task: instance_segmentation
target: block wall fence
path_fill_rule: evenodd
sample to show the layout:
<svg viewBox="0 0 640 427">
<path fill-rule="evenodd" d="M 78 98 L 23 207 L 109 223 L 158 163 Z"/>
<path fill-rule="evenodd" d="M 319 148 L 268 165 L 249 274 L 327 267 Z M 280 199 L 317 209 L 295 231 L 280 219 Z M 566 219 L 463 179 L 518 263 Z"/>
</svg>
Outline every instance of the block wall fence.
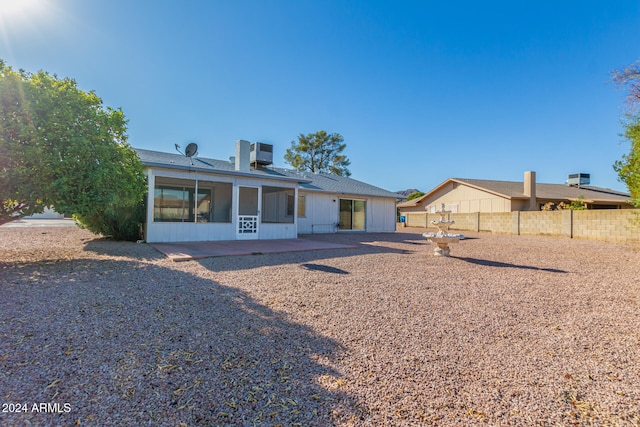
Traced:
<svg viewBox="0 0 640 427">
<path fill-rule="evenodd" d="M 455 221 L 450 230 L 485 232 L 522 235 L 538 235 L 559 236 L 572 238 L 622 242 L 640 242 L 640 209 L 616 209 L 614 210 L 573 210 L 551 211 L 520 211 L 501 213 L 450 213 L 450 218 Z M 439 214 L 432 214 L 425 212 L 409 212 L 404 214 L 406 218 L 405 226 L 429 228 L 434 227 L 429 223 L 440 218 Z"/>
</svg>

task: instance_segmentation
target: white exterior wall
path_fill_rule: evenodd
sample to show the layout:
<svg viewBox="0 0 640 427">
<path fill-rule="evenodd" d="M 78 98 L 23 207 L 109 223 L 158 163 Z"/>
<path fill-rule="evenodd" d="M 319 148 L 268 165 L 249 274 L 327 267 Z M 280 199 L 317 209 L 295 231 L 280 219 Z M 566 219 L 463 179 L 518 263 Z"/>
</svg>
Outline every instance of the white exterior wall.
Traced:
<svg viewBox="0 0 640 427">
<path fill-rule="evenodd" d="M 336 225 L 339 221 L 339 199 L 336 195 L 321 193 L 304 192 L 300 191 L 298 195 L 304 195 L 306 199 L 306 213 L 305 217 L 298 217 L 298 232 L 302 234 L 327 233 L 334 233 L 337 229 Z"/>
<path fill-rule="evenodd" d="M 396 203 L 395 199 L 381 198 L 368 198 L 367 202 L 366 231 L 373 232 L 394 232 L 396 228 Z"/>
<path fill-rule="evenodd" d="M 298 218 L 298 232 L 301 234 L 310 234 L 333 233 L 337 231 L 337 224 L 339 221 L 339 198 L 366 200 L 366 212 L 365 216 L 367 232 L 394 232 L 396 227 L 396 203 L 395 199 L 350 195 L 343 195 L 300 191 L 300 195 L 306 196 L 306 216 Z"/>
<path fill-rule="evenodd" d="M 265 240 L 276 239 L 297 238 L 297 232 L 295 223 L 280 224 L 264 223 L 259 224 L 259 239 Z"/>
<path fill-rule="evenodd" d="M 254 187 L 271 186 L 296 189 L 297 184 L 293 182 L 287 182 L 240 177 L 206 174 L 198 171 L 198 180 L 203 180 L 232 183 L 233 189 L 231 223 L 205 223 L 183 222 L 153 222 L 153 216 L 154 192 L 156 176 L 184 179 L 196 180 L 196 172 L 181 171 L 166 169 L 151 169 L 147 171 L 148 181 L 148 187 L 147 212 L 145 238 L 147 242 L 213 241 L 222 240 L 236 240 L 238 201 L 238 186 Z M 294 223 L 276 224 L 265 224 L 259 221 L 257 239 L 276 239 L 297 238 L 297 232 L 295 218 Z M 260 207 L 260 196 L 258 201 Z"/>
</svg>

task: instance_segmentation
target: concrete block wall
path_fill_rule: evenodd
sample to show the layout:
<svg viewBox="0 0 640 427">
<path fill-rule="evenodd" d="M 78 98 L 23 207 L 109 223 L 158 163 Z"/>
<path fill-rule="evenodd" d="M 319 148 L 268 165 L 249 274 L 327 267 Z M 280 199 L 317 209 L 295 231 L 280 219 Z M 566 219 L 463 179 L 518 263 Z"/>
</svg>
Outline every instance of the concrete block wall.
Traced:
<svg viewBox="0 0 640 427">
<path fill-rule="evenodd" d="M 640 241 L 640 210 L 636 209 L 625 209 L 623 210 L 595 210 L 573 211 L 573 237 L 586 239 L 603 240 L 622 242 L 627 242 Z"/>
<path fill-rule="evenodd" d="M 546 235 L 561 236 L 563 231 L 562 222 L 562 215 L 563 211 L 525 211 L 520 212 L 519 233 L 522 235 Z"/>
<path fill-rule="evenodd" d="M 457 214 L 451 214 L 451 219 L 454 220 L 454 224 L 449 228 L 452 230 L 464 230 L 479 231 L 479 219 L 480 213 L 459 213 Z M 436 216 L 435 220 L 439 220 L 439 216 Z"/>
<path fill-rule="evenodd" d="M 512 226 L 511 221 L 513 216 L 511 212 L 502 212 L 498 213 L 481 213 L 479 219 L 480 220 L 479 229 L 481 231 L 491 231 L 491 232 L 507 234 L 512 233 Z"/>
<path fill-rule="evenodd" d="M 426 228 L 428 225 L 428 216 L 426 212 L 408 212 L 404 215 L 406 215 L 406 223 L 407 227 L 419 227 Z"/>
<path fill-rule="evenodd" d="M 479 223 L 479 213 L 466 213 L 462 214 L 450 214 L 450 218 L 454 220 L 454 224 L 449 228 L 452 230 L 466 230 L 479 231 L 478 227 Z M 406 220 L 406 226 L 409 227 L 436 228 L 431 223 L 431 221 L 440 219 L 440 214 L 429 214 L 426 212 L 405 212 Z"/>
<path fill-rule="evenodd" d="M 622 242 L 640 242 L 640 209 L 613 209 L 615 210 L 553 211 L 530 211 L 490 213 L 465 213 L 451 214 L 451 219 L 456 221 L 450 230 L 469 231 L 483 231 L 508 234 L 561 236 L 569 238 L 575 238 Z M 429 221 L 438 219 L 439 215 L 423 212 L 407 213 L 407 227 L 433 228 Z"/>
</svg>

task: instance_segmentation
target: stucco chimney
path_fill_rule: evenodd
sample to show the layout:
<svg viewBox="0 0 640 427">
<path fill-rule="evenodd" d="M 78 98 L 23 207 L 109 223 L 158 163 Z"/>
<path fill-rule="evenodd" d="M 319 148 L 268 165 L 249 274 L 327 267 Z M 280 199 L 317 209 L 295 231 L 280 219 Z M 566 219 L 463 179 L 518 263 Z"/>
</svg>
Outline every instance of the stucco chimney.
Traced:
<svg viewBox="0 0 640 427">
<path fill-rule="evenodd" d="M 536 171 L 525 171 L 524 176 L 524 194 L 530 198 L 529 201 L 528 210 L 533 211 L 538 209 L 536 195 Z"/>
<path fill-rule="evenodd" d="M 236 143 L 235 168 L 235 170 L 245 172 L 250 172 L 250 142 L 243 140 L 238 140 Z"/>
</svg>

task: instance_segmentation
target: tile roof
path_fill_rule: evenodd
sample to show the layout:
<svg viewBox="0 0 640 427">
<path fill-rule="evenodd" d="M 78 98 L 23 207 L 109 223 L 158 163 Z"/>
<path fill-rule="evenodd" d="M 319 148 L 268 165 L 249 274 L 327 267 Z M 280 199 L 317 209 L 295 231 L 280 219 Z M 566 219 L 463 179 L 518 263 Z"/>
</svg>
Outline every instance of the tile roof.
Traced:
<svg viewBox="0 0 640 427">
<path fill-rule="evenodd" d="M 329 174 L 320 173 L 302 172 L 288 169 L 272 167 L 263 167 L 256 169 L 252 169 L 248 172 L 242 172 L 235 170 L 235 165 L 228 161 L 197 157 L 193 157 L 193 166 L 190 159 L 182 155 L 135 148 L 142 163 L 148 167 L 156 167 L 186 170 L 194 170 L 211 173 L 268 179 L 272 179 L 298 182 L 301 190 L 360 196 L 384 197 L 398 199 L 398 194 L 351 178 Z"/>
</svg>

